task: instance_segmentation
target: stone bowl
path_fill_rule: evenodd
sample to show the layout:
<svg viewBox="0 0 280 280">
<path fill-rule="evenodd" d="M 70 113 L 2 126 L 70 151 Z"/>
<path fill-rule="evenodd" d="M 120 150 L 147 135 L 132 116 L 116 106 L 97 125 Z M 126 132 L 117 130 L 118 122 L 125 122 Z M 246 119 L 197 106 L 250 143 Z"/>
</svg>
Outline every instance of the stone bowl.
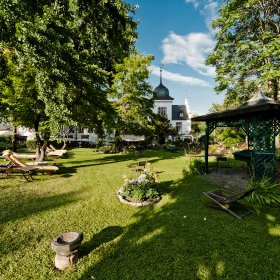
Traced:
<svg viewBox="0 0 280 280">
<path fill-rule="evenodd" d="M 56 253 L 56 254 L 68 256 L 69 255 L 75 250 L 79 247 L 83 239 L 83 233 L 75 231 L 68 231 L 70 232 L 66 232 L 62 233 L 56 237 L 51 241 L 51 247 Z"/>
</svg>

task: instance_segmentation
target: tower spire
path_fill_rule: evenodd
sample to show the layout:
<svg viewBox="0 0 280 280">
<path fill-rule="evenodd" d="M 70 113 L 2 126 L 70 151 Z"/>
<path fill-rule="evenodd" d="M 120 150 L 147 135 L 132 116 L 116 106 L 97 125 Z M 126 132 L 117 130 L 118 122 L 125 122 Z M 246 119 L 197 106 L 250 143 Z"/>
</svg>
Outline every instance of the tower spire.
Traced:
<svg viewBox="0 0 280 280">
<path fill-rule="evenodd" d="M 161 64 L 160 67 L 160 84 L 162 84 L 162 69 L 164 64 Z"/>
</svg>

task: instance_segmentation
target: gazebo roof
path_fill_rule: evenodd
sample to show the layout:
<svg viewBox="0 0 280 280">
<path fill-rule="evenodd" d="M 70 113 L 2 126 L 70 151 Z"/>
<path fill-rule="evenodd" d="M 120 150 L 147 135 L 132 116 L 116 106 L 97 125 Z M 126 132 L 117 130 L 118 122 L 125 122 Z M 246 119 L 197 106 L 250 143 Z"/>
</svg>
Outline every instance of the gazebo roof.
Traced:
<svg viewBox="0 0 280 280">
<path fill-rule="evenodd" d="M 270 117 L 276 117 L 280 118 L 280 104 L 272 99 L 265 96 L 262 93 L 258 92 L 255 96 L 236 108 L 214 113 L 212 113 L 192 118 L 193 121 L 212 121 L 219 120 L 217 121 L 225 120 L 245 118 L 251 118 L 256 116 L 261 117 L 259 116 Z"/>
</svg>

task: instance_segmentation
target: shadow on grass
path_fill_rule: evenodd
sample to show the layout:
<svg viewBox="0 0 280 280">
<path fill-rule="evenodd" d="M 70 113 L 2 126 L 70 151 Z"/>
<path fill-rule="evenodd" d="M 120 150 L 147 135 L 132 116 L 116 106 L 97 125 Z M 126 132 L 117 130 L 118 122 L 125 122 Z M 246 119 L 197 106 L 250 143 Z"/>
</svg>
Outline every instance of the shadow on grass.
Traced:
<svg viewBox="0 0 280 280">
<path fill-rule="evenodd" d="M 274 261 L 280 253 L 279 244 L 280 229 L 279 231 L 280 212 L 272 210 L 271 221 L 267 218 L 269 214 L 253 215 L 249 217 L 243 222 L 230 215 L 205 207 L 208 202 L 201 192 L 209 190 L 212 186 L 197 177 L 187 176 L 183 179 L 175 182 L 170 187 L 172 191 L 168 192 L 171 197 L 168 203 L 163 200 L 156 205 L 151 205 L 140 209 L 135 215 L 135 222 L 128 226 L 118 242 L 106 249 L 100 250 L 96 245 L 92 246 L 97 262 L 86 270 L 79 279 L 219 279 L 278 279 L 280 268 Z M 272 235 L 267 228 L 270 221 L 278 236 Z"/>
<path fill-rule="evenodd" d="M 76 192 L 69 192 L 66 194 L 61 194 L 49 196 L 45 196 L 41 197 L 37 196 L 32 193 L 28 194 L 18 193 L 13 193 L 4 196 L 6 197 L 0 201 L 0 226 L 8 222 L 27 217 L 32 215 L 43 211 L 47 211 L 54 208 L 58 208 L 75 202 L 77 199 L 77 195 L 81 193 L 79 190 L 79 192 L 75 191 Z"/>
<path fill-rule="evenodd" d="M 73 174 L 77 172 L 77 167 L 73 166 L 64 167 L 66 166 L 62 167 L 61 167 L 58 173 L 56 174 L 58 174 L 62 177 L 64 178 L 68 178 L 73 176 Z"/>
<path fill-rule="evenodd" d="M 180 152 L 174 153 L 166 151 L 162 151 L 159 155 L 159 151 L 147 150 L 143 153 L 143 157 L 136 157 L 132 154 L 131 153 L 127 154 L 101 154 L 101 158 L 87 160 L 79 161 L 70 161 L 67 163 L 72 164 L 77 164 L 82 163 L 89 162 L 93 163 L 90 165 L 99 165 L 115 163 L 123 161 L 135 160 L 135 162 L 143 160 L 147 160 L 149 158 L 155 158 L 150 161 L 149 162 L 153 163 L 161 159 L 173 159 L 181 156 L 184 155 L 184 151 Z M 79 165 L 75 166 L 78 167 Z"/>
<path fill-rule="evenodd" d="M 79 250 L 79 256 L 82 258 L 86 256 L 92 252 L 92 251 L 100 246 L 105 243 L 112 241 L 123 233 L 123 228 L 119 226 L 110 226 L 103 229 L 98 233 L 92 236 L 92 238 L 87 242 L 82 244 L 82 245 Z"/>
</svg>

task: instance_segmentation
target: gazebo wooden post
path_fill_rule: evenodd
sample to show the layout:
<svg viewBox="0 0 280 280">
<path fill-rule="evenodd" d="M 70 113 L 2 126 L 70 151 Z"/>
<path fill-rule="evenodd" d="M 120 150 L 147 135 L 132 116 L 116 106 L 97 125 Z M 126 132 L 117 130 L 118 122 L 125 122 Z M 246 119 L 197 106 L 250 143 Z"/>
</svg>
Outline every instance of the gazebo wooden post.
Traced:
<svg viewBox="0 0 280 280">
<path fill-rule="evenodd" d="M 205 135 L 205 173 L 208 174 L 209 172 L 208 162 L 209 148 L 209 139 L 210 133 L 209 124 L 210 123 L 206 122 Z"/>
<path fill-rule="evenodd" d="M 206 121 L 205 136 L 205 173 L 208 174 L 209 172 L 209 163 L 208 159 L 209 153 L 209 143 L 210 135 L 214 129 L 215 129 L 216 125 L 215 121 Z"/>
</svg>

